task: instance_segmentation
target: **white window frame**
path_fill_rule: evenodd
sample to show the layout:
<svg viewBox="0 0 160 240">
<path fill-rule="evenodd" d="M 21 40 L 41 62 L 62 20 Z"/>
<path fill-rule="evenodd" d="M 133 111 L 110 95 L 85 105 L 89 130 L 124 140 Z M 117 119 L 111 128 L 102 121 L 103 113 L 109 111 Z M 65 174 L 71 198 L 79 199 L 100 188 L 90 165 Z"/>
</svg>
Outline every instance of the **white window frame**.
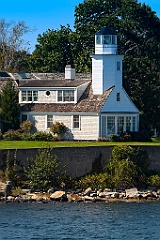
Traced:
<svg viewBox="0 0 160 240">
<path fill-rule="evenodd" d="M 38 91 L 36 90 L 22 90 L 21 93 L 21 101 L 24 102 L 38 102 Z M 25 101 L 24 99 L 25 97 Z M 30 97 L 30 101 L 29 99 Z"/>
<path fill-rule="evenodd" d="M 46 128 L 49 129 L 50 129 L 51 124 L 53 124 L 53 115 L 49 114 L 47 114 L 46 119 Z M 48 118 L 52 117 L 51 118 L 51 119 Z"/>
<path fill-rule="evenodd" d="M 68 89 L 70 90 L 64 89 L 66 90 L 57 90 L 57 102 L 62 102 L 66 103 L 71 102 L 71 103 L 75 102 L 75 91 L 72 89 Z M 68 94 L 68 100 L 66 100 L 67 96 L 67 92 Z M 61 92 L 61 97 L 60 95 Z M 73 101 L 72 99 L 73 97 Z"/>
<path fill-rule="evenodd" d="M 72 117 L 72 129 L 77 130 L 81 130 L 81 119 L 80 115 L 76 114 L 75 113 Z M 77 122 L 74 122 L 74 117 L 78 117 L 78 127 L 76 127 L 73 125 Z"/>
</svg>

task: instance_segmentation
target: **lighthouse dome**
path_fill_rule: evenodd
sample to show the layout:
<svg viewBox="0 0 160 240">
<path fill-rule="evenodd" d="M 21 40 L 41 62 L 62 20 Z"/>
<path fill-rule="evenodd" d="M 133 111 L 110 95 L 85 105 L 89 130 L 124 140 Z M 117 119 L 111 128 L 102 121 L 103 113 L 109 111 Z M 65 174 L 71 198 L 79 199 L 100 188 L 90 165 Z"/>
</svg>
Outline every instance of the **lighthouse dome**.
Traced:
<svg viewBox="0 0 160 240">
<path fill-rule="evenodd" d="M 115 31 L 111 29 L 106 26 L 104 27 L 100 30 L 98 32 L 97 31 L 95 35 L 117 35 L 116 31 Z"/>
<path fill-rule="evenodd" d="M 117 35 L 116 31 L 115 31 L 111 29 L 106 26 L 99 31 L 95 33 L 95 54 L 117 54 Z"/>
</svg>

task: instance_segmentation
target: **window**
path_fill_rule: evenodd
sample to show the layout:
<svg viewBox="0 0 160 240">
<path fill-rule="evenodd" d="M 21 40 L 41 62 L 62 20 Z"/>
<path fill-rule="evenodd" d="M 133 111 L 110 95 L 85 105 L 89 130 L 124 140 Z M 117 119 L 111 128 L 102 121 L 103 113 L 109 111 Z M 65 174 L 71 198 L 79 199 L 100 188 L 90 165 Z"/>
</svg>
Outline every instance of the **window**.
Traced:
<svg viewBox="0 0 160 240">
<path fill-rule="evenodd" d="M 27 120 L 27 115 L 21 115 L 21 121 L 22 123 Z"/>
<path fill-rule="evenodd" d="M 102 137 L 106 137 L 106 116 L 102 116 L 102 128 L 101 133 L 102 131 Z"/>
<path fill-rule="evenodd" d="M 26 101 L 32 101 L 32 91 L 28 91 L 28 100 Z"/>
<path fill-rule="evenodd" d="M 33 101 L 38 101 L 38 91 L 33 91 Z"/>
<path fill-rule="evenodd" d="M 115 117 L 111 116 L 107 117 L 107 134 L 110 135 L 111 134 L 115 134 Z"/>
<path fill-rule="evenodd" d="M 116 35 L 112 35 L 112 44 L 117 44 L 117 36 Z"/>
<path fill-rule="evenodd" d="M 127 116 L 126 119 L 126 131 L 131 131 L 131 117 Z"/>
<path fill-rule="evenodd" d="M 96 44 L 101 44 L 101 37 L 102 36 L 98 35 L 96 37 Z"/>
<path fill-rule="evenodd" d="M 50 91 L 46 91 L 46 96 L 50 96 Z"/>
<path fill-rule="evenodd" d="M 47 115 L 47 128 L 50 128 L 51 124 L 53 124 L 53 115 Z"/>
<path fill-rule="evenodd" d="M 123 130 L 124 124 L 124 117 L 117 117 L 117 134 L 119 134 L 123 133 L 124 129 Z"/>
<path fill-rule="evenodd" d="M 58 91 L 58 102 L 61 101 L 62 101 L 62 91 Z"/>
<path fill-rule="evenodd" d="M 120 101 L 120 93 L 117 93 L 116 98 L 117 101 Z"/>
<path fill-rule="evenodd" d="M 107 35 L 103 36 L 103 44 L 111 44 L 111 37 L 112 36 Z"/>
<path fill-rule="evenodd" d="M 73 115 L 73 128 L 79 129 L 80 127 L 80 120 L 79 115 Z"/>
<path fill-rule="evenodd" d="M 117 63 L 117 70 L 120 71 L 120 69 L 121 65 L 119 61 Z"/>
<path fill-rule="evenodd" d="M 132 131 L 136 131 L 136 117 L 133 117 L 132 120 Z"/>
<path fill-rule="evenodd" d="M 71 102 L 69 101 L 74 101 L 74 91 L 72 90 L 67 90 L 63 91 L 63 97 L 64 101 L 68 101 Z"/>
<path fill-rule="evenodd" d="M 27 101 L 27 91 L 22 91 L 22 101 Z"/>
<path fill-rule="evenodd" d="M 38 91 L 22 91 L 22 101 L 38 101 Z"/>
<path fill-rule="evenodd" d="M 74 90 L 62 90 L 64 91 L 60 90 L 58 92 L 58 102 L 74 102 Z"/>
</svg>

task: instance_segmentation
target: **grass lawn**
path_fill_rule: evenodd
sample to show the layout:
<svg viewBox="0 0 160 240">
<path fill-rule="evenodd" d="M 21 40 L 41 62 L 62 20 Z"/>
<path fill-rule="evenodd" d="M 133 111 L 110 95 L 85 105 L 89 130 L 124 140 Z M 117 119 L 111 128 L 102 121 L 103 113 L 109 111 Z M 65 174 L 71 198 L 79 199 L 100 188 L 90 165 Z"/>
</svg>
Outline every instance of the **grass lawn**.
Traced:
<svg viewBox="0 0 160 240">
<path fill-rule="evenodd" d="M 39 148 L 52 147 L 50 148 L 59 147 L 79 147 L 98 146 L 105 146 L 124 145 L 129 145 L 148 146 L 160 146 L 160 140 L 152 139 L 152 142 L 106 142 L 88 141 L 67 141 L 53 142 L 35 141 L 8 141 L 0 140 L 0 149 L 15 149 L 34 148 Z"/>
</svg>

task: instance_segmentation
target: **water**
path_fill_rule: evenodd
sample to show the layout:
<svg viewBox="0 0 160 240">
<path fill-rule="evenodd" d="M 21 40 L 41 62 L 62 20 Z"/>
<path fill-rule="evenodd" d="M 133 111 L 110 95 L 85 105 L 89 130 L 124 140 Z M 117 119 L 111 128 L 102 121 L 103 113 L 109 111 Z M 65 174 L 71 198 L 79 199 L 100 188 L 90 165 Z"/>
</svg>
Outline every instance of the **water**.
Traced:
<svg viewBox="0 0 160 240">
<path fill-rule="evenodd" d="M 144 239 L 155 240 L 160 240 L 160 202 L 142 203 L 127 203 L 123 202 L 113 203 L 57 203 L 50 203 L 46 204 L 42 203 L 0 203 L 0 240 L 19 240 L 17 239 L 26 240 L 30 239 L 37 240 L 49 240 L 53 239 L 58 240 L 108 240 L 113 239 L 119 240 L 123 239 L 132 240 L 140 240 Z"/>
</svg>

